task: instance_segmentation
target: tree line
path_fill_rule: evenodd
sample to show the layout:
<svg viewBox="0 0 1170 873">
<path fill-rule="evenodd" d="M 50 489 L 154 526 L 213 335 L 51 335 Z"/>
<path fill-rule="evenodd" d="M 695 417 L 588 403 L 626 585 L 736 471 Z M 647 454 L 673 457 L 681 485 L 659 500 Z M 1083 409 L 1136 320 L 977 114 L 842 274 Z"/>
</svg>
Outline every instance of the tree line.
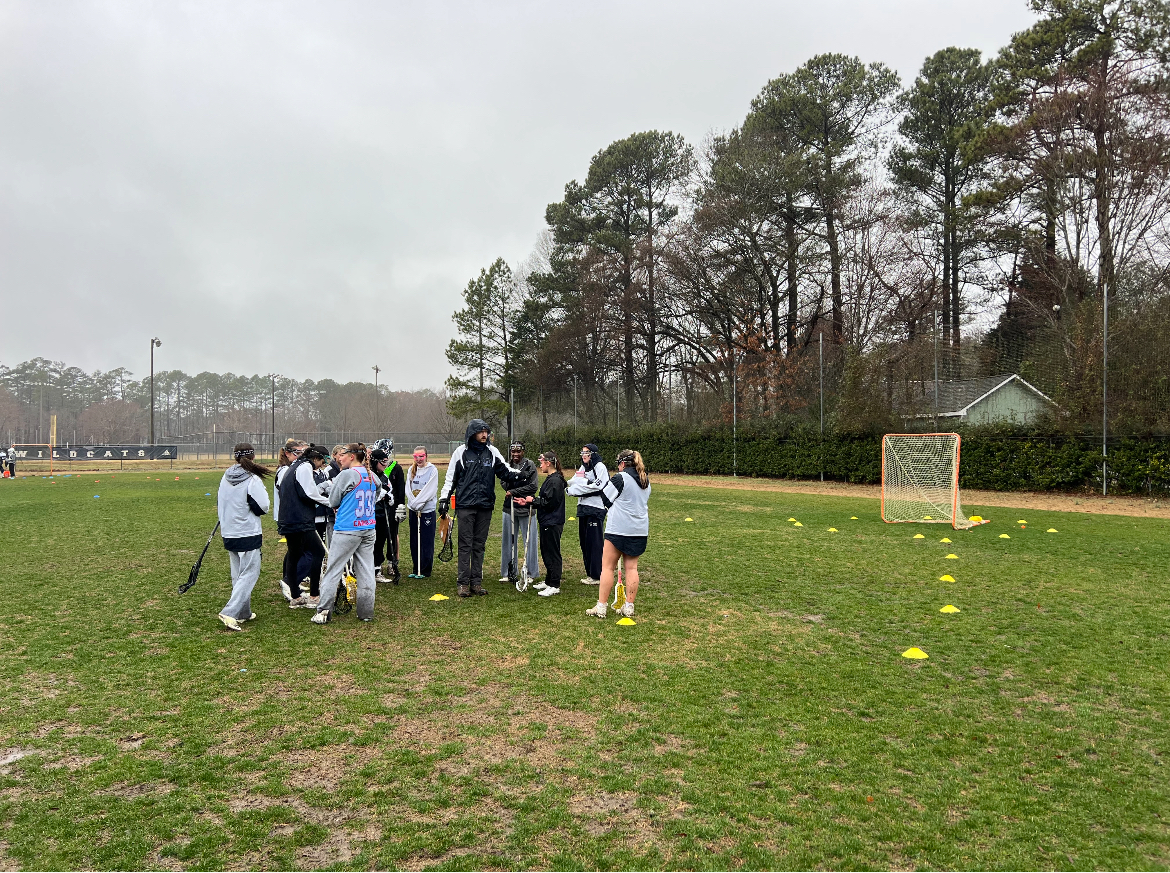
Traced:
<svg viewBox="0 0 1170 873">
<path fill-rule="evenodd" d="M 908 87 L 885 65 L 839 54 L 821 54 L 764 84 L 736 129 L 712 134 L 697 148 L 673 132 L 641 131 L 604 147 L 546 211 L 547 229 L 529 258 L 513 268 L 500 257 L 467 284 L 447 356 L 456 373 L 447 382 L 450 412 L 503 421 L 512 393 L 528 408 L 564 424 L 572 400 L 573 417 L 596 424 L 656 422 L 673 415 L 697 422 L 740 416 L 775 420 L 816 416 L 822 380 L 829 380 L 830 414 L 839 426 L 883 424 L 930 401 L 935 375 L 947 380 L 1017 371 L 1059 403 L 1062 424 L 1082 429 L 1101 422 L 1106 333 L 1111 416 L 1129 428 L 1170 429 L 1170 348 L 1164 327 L 1170 314 L 1170 105 L 1170 6 L 1138 0 L 1031 0 L 1038 20 L 990 59 L 973 49 L 948 47 L 928 57 Z"/>
<path fill-rule="evenodd" d="M 445 395 L 440 391 L 393 391 L 373 383 L 299 380 L 278 376 L 204 372 L 191 376 L 179 370 L 164 370 L 154 373 L 156 442 L 205 442 L 212 432 L 271 433 L 274 419 L 276 433 L 449 433 L 462 430 L 447 415 Z M 137 378 L 125 368 L 89 373 L 64 363 L 37 358 L 8 367 L 0 364 L 0 438 L 16 442 L 49 442 L 50 415 L 57 415 L 57 444 L 142 443 L 149 436 L 150 377 Z"/>
</svg>

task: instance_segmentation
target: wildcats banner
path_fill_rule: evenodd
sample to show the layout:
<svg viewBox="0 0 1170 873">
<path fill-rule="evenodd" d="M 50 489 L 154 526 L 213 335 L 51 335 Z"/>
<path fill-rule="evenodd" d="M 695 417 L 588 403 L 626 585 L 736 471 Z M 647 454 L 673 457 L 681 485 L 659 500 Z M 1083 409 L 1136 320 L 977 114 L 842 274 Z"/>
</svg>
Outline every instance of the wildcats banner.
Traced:
<svg viewBox="0 0 1170 873">
<path fill-rule="evenodd" d="M 111 445 L 109 446 L 58 446 L 51 449 L 52 460 L 70 461 L 85 460 L 172 460 L 178 457 L 177 445 Z M 50 460 L 50 447 L 42 445 L 19 445 L 15 447 L 16 460 Z M 10 449 L 9 456 L 13 454 Z"/>
</svg>

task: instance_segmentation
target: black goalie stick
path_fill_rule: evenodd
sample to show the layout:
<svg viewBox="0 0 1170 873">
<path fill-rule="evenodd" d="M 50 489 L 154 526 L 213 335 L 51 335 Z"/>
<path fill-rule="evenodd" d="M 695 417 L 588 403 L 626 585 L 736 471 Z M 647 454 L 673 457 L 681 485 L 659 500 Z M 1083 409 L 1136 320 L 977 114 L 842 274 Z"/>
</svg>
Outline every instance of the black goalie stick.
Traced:
<svg viewBox="0 0 1170 873">
<path fill-rule="evenodd" d="M 198 579 L 202 561 L 220 525 L 218 521 L 210 535 L 197 561 L 192 567 L 187 581 L 178 587 L 178 593 L 183 594 L 195 585 Z"/>
</svg>

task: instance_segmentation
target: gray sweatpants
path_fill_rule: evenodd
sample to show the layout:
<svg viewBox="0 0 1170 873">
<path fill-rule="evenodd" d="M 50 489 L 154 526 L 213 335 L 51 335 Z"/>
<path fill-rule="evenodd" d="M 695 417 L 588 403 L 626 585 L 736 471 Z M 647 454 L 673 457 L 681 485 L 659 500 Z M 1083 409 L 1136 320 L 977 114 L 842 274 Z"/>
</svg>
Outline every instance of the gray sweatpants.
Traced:
<svg viewBox="0 0 1170 873">
<path fill-rule="evenodd" d="M 353 557 L 353 569 L 357 587 L 357 614 L 360 619 L 372 619 L 374 611 L 375 587 L 373 556 L 376 531 L 372 529 L 359 532 L 334 531 L 329 549 L 327 570 L 320 583 L 320 599 L 317 612 L 330 612 L 334 604 L 339 584 L 342 580 L 347 562 Z"/>
<path fill-rule="evenodd" d="M 240 552 L 228 550 L 232 581 L 232 592 L 229 600 L 220 613 L 241 621 L 250 619 L 252 612 L 250 602 L 252 591 L 259 578 L 261 566 L 261 549 Z"/>
<path fill-rule="evenodd" d="M 525 558 L 529 577 L 533 579 L 539 577 L 538 554 L 537 548 L 539 537 L 537 530 L 535 511 L 528 517 L 516 517 L 516 529 L 525 537 Z M 513 537 L 512 518 L 510 513 L 504 513 L 502 529 L 501 577 L 507 576 L 513 548 Z"/>
</svg>

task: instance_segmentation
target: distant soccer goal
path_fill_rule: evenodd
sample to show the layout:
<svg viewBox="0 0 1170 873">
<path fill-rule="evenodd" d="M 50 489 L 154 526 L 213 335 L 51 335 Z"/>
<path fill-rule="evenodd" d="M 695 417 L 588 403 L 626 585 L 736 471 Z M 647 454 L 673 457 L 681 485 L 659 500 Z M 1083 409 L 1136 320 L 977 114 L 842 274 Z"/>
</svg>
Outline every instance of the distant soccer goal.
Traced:
<svg viewBox="0 0 1170 873">
<path fill-rule="evenodd" d="M 928 434 L 888 434 L 884 436 L 882 446 L 882 519 L 888 523 L 901 522 L 947 523 L 956 529 L 966 529 L 982 523 L 983 519 L 972 520 L 967 518 L 962 509 L 959 489 L 960 435 L 952 433 Z"/>
</svg>

